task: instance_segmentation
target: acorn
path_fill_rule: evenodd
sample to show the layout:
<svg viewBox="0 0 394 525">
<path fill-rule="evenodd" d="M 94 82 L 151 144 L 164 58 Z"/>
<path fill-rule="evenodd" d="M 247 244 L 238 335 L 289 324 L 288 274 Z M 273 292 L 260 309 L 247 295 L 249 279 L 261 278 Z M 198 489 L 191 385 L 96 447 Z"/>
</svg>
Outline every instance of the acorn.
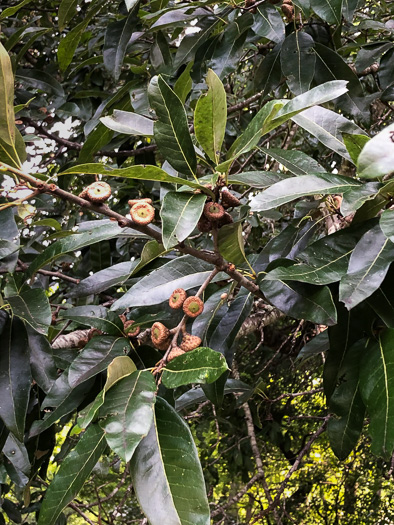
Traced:
<svg viewBox="0 0 394 525">
<path fill-rule="evenodd" d="M 209 221 L 205 215 L 202 215 L 199 220 L 197 224 L 197 227 L 200 232 L 207 233 L 211 231 L 213 227 L 212 223 Z"/>
<path fill-rule="evenodd" d="M 150 198 L 143 198 L 139 199 L 130 199 L 128 202 L 129 206 L 131 207 L 135 205 L 136 204 L 143 202 L 150 204 L 152 204 L 152 199 Z"/>
<path fill-rule="evenodd" d="M 133 320 L 129 320 L 124 323 L 124 331 L 127 335 L 129 337 L 136 337 L 140 332 L 140 326 L 137 326 L 139 325 L 133 327 L 133 324 L 135 324 L 135 321 Z"/>
<path fill-rule="evenodd" d="M 204 308 L 204 304 L 202 300 L 198 297 L 196 296 L 190 296 L 184 301 L 183 306 L 183 310 L 185 314 L 189 317 L 194 318 L 200 315 L 202 312 Z"/>
<path fill-rule="evenodd" d="M 221 193 L 221 202 L 223 206 L 225 209 L 231 207 L 236 207 L 241 205 L 241 203 L 239 199 L 229 191 L 227 189 L 223 189 Z"/>
<path fill-rule="evenodd" d="M 187 294 L 185 290 L 181 288 L 177 288 L 179 289 L 174 290 L 171 295 L 169 299 L 169 306 L 174 309 L 180 309 L 182 306 L 184 302 L 187 297 Z"/>
<path fill-rule="evenodd" d="M 87 344 L 89 340 L 88 337 L 84 337 L 80 339 L 77 344 L 78 348 L 82 349 L 83 348 L 84 348 L 86 344 Z"/>
<path fill-rule="evenodd" d="M 186 352 L 177 346 L 173 348 L 172 349 L 169 354 L 167 360 L 169 362 L 175 358 L 185 353 Z"/>
<path fill-rule="evenodd" d="M 110 197 L 111 193 L 111 189 L 110 185 L 103 181 L 98 181 L 93 183 L 86 188 L 86 198 L 90 201 L 94 203 L 102 203 L 106 201 Z"/>
<path fill-rule="evenodd" d="M 152 205 L 146 202 L 138 202 L 131 207 L 130 212 L 131 217 L 133 221 L 139 224 L 144 225 L 151 223 L 154 219 L 155 211 Z"/>
<path fill-rule="evenodd" d="M 197 348 L 201 345 L 201 341 L 202 342 L 200 337 L 188 334 L 185 334 L 182 339 L 182 342 L 180 346 L 181 349 L 186 352 L 191 351 Z"/>
<path fill-rule="evenodd" d="M 283 2 L 281 6 L 282 11 L 285 16 L 288 23 L 292 22 L 294 19 L 294 8 L 291 0 L 283 0 Z"/>
<path fill-rule="evenodd" d="M 80 192 L 78 196 L 81 198 L 86 199 L 87 197 L 87 188 L 84 188 L 81 193 Z"/>
<path fill-rule="evenodd" d="M 100 330 L 96 328 L 91 328 L 88 333 L 87 336 L 88 340 L 89 340 L 96 336 L 101 335 L 104 333 Z"/>
<path fill-rule="evenodd" d="M 152 326 L 151 331 L 151 339 L 154 345 L 157 346 L 157 345 L 162 343 L 169 338 L 170 334 L 168 328 L 163 325 L 163 324 L 159 322 L 155 322 Z"/>
<path fill-rule="evenodd" d="M 211 220 L 216 221 L 223 217 L 225 211 L 222 205 L 212 202 L 210 202 L 205 204 L 203 213 L 207 219 L 213 221 Z"/>
<path fill-rule="evenodd" d="M 220 228 L 225 225 L 233 223 L 233 219 L 231 215 L 227 212 L 225 212 L 223 216 L 218 222 L 218 228 Z"/>
<path fill-rule="evenodd" d="M 155 343 L 154 346 L 159 350 L 166 351 L 169 347 L 171 343 L 171 338 L 167 338 L 161 343 Z"/>
</svg>

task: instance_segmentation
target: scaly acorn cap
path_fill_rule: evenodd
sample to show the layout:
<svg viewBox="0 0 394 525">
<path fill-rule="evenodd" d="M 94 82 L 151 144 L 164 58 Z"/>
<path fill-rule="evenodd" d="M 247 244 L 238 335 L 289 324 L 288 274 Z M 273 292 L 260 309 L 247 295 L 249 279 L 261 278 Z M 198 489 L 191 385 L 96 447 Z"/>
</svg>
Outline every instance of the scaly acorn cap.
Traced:
<svg viewBox="0 0 394 525">
<path fill-rule="evenodd" d="M 78 196 L 81 198 L 86 199 L 87 197 L 87 188 L 84 188 L 80 194 Z"/>
<path fill-rule="evenodd" d="M 128 336 L 129 337 L 136 337 L 140 332 L 140 326 L 131 326 L 136 322 L 133 320 L 129 320 L 124 323 L 124 331 Z"/>
<path fill-rule="evenodd" d="M 167 351 L 171 343 L 171 339 L 170 337 L 166 339 L 161 343 L 154 344 L 155 348 L 157 348 L 158 350 Z"/>
<path fill-rule="evenodd" d="M 152 199 L 150 198 L 142 198 L 140 199 L 130 199 L 128 202 L 129 206 L 131 207 L 136 204 L 143 202 L 150 204 L 152 204 Z"/>
<path fill-rule="evenodd" d="M 214 202 L 210 202 L 205 204 L 203 213 L 208 220 L 212 220 L 216 221 L 223 217 L 225 211 L 222 205 L 219 204 Z"/>
<path fill-rule="evenodd" d="M 225 208 L 232 207 L 236 207 L 241 205 L 241 203 L 238 198 L 234 195 L 228 190 L 227 189 L 223 189 L 221 193 L 222 203 L 223 207 Z"/>
<path fill-rule="evenodd" d="M 227 212 L 225 212 L 223 216 L 218 222 L 218 228 L 220 228 L 225 225 L 233 223 L 233 219 L 231 215 Z"/>
<path fill-rule="evenodd" d="M 111 193 L 111 189 L 110 185 L 103 181 L 98 181 L 93 183 L 86 188 L 86 198 L 90 201 L 96 203 L 101 203 L 105 201 L 110 197 Z"/>
<path fill-rule="evenodd" d="M 169 362 L 175 358 L 185 353 L 186 352 L 177 346 L 173 348 L 172 349 L 169 354 L 167 360 Z"/>
<path fill-rule="evenodd" d="M 202 215 L 199 220 L 197 224 L 197 227 L 200 232 L 202 232 L 206 233 L 211 231 L 213 227 L 212 223 L 207 218 L 205 215 Z"/>
<path fill-rule="evenodd" d="M 155 322 L 152 326 L 151 331 L 151 339 L 154 345 L 157 346 L 157 345 L 162 343 L 167 339 L 169 338 L 170 334 L 169 330 L 166 326 L 159 322 Z"/>
<path fill-rule="evenodd" d="M 185 334 L 182 339 L 182 342 L 180 346 L 181 349 L 186 352 L 191 351 L 197 348 L 201 345 L 201 340 L 202 339 L 197 336 L 192 335 L 188 334 Z"/>
<path fill-rule="evenodd" d="M 198 297 L 196 296 L 190 296 L 184 301 L 183 306 L 183 310 L 185 314 L 189 317 L 194 318 L 200 315 L 202 312 L 204 308 L 204 304 L 202 300 Z"/>
<path fill-rule="evenodd" d="M 169 299 L 169 306 L 174 309 L 180 309 L 182 306 L 184 302 L 187 297 L 187 294 L 185 290 L 181 288 L 178 288 L 173 291 Z"/>
<path fill-rule="evenodd" d="M 130 212 L 131 217 L 133 221 L 139 224 L 144 225 L 151 223 L 154 219 L 155 211 L 152 205 L 146 202 L 138 202 L 131 207 Z"/>
</svg>

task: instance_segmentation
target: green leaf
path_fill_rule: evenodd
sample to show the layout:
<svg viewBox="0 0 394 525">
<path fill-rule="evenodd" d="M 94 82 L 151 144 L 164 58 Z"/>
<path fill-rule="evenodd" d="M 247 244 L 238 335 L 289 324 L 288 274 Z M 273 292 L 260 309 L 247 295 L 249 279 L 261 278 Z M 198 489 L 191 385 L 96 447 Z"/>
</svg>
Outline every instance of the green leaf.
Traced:
<svg viewBox="0 0 394 525">
<path fill-rule="evenodd" d="M 329 24 L 335 24 L 339 25 L 341 23 L 342 9 L 342 4 L 343 0 L 310 0 L 311 7 L 316 14 L 323 20 Z"/>
<path fill-rule="evenodd" d="M 174 289 L 179 288 L 183 288 L 187 290 L 201 285 L 213 270 L 213 265 L 200 260 L 196 260 L 193 256 L 187 255 L 172 260 L 142 279 L 112 305 L 111 309 L 116 311 L 130 307 L 154 305 L 168 300 Z M 223 273 L 219 273 L 214 277 L 213 282 L 223 279 Z"/>
<path fill-rule="evenodd" d="M 215 164 L 219 163 L 220 152 L 224 138 L 227 119 L 226 92 L 221 81 L 214 71 L 209 69 L 206 77 L 206 81 L 208 88 L 208 92 L 201 95 L 197 103 L 194 115 L 194 127 L 197 140 L 208 156 Z"/>
<path fill-rule="evenodd" d="M 301 197 L 318 194 L 332 194 L 341 193 L 361 186 L 359 181 L 343 176 L 322 173 L 314 175 L 305 175 L 281 181 L 275 184 L 263 192 L 257 195 L 251 199 L 250 206 L 253 211 L 263 211 L 273 209 L 286 203 Z"/>
<path fill-rule="evenodd" d="M 351 121 L 347 119 L 342 115 L 322 107 L 313 107 L 293 117 L 292 120 L 318 139 L 321 143 L 348 160 L 352 160 L 351 159 L 342 139 L 342 133 L 354 134 L 362 134 L 364 131 Z"/>
<path fill-rule="evenodd" d="M 164 248 L 167 250 L 186 239 L 194 230 L 203 211 L 206 199 L 206 195 L 197 195 L 188 193 L 172 192 L 167 192 L 164 198 L 160 213 L 162 221 L 162 236 Z"/>
<path fill-rule="evenodd" d="M 224 397 L 224 391 L 225 387 L 229 374 L 229 370 L 225 371 L 215 382 L 208 384 L 203 384 L 202 389 L 204 393 L 208 400 L 212 402 L 215 406 L 220 409 L 223 403 Z"/>
<path fill-rule="evenodd" d="M 205 488 L 204 478 L 198 457 L 198 453 L 188 426 L 165 400 L 159 397 L 156 402 L 154 421 L 147 437 L 143 439 L 137 448 L 130 463 L 131 475 L 134 489 L 139 502 L 151 525 L 210 525 L 210 513 Z"/>
<path fill-rule="evenodd" d="M 1 419 L 9 431 L 13 433 L 18 440 L 23 442 L 24 437 L 25 419 L 30 396 L 31 377 L 30 372 L 28 342 L 26 330 L 23 322 L 16 318 L 7 318 L 6 323 L 1 335 L 0 342 L 0 415 Z"/>
<path fill-rule="evenodd" d="M 174 85 L 174 91 L 181 101 L 183 103 L 185 103 L 186 99 L 192 88 L 192 81 L 190 73 L 194 64 L 192 60 L 185 68 L 179 77 Z"/>
<path fill-rule="evenodd" d="M 14 105 L 14 77 L 10 58 L 2 43 L 0 43 L 0 139 L 5 145 L 14 146 L 15 142 L 15 128 Z"/>
<path fill-rule="evenodd" d="M 91 472 L 105 450 L 106 446 L 105 435 L 98 425 L 91 425 L 82 436 L 75 447 L 66 457 L 62 462 L 59 469 L 46 492 L 40 511 L 38 525 L 54 525 L 62 511 L 76 496 L 81 489 Z"/>
<path fill-rule="evenodd" d="M 68 23 L 73 17 L 77 13 L 78 0 L 62 0 L 59 7 L 58 12 L 58 21 L 59 31 L 63 31 Z"/>
<path fill-rule="evenodd" d="M 146 243 L 143 248 L 140 259 L 136 262 L 136 266 L 132 270 L 131 275 L 138 273 L 142 268 L 161 255 L 165 254 L 166 250 L 164 249 L 163 245 L 154 240 L 151 240 Z"/>
<path fill-rule="evenodd" d="M 114 79 L 116 81 L 119 79 L 128 43 L 135 28 L 135 20 L 134 9 L 129 9 L 129 13 L 127 17 L 109 24 L 106 29 L 104 40 L 103 55 L 104 66 Z M 134 7 L 136 7 L 137 3 L 134 3 Z"/>
<path fill-rule="evenodd" d="M 346 147 L 354 164 L 357 164 L 358 158 L 362 150 L 365 145 L 370 139 L 367 135 L 352 134 L 342 133 L 342 136 Z"/>
<path fill-rule="evenodd" d="M 23 7 L 32 1 L 33 0 L 23 0 L 23 1 L 16 5 L 15 6 L 4 9 L 0 15 L 0 21 L 8 17 L 12 17 L 15 14 Z"/>
<path fill-rule="evenodd" d="M 330 419 L 328 423 L 327 431 L 331 447 L 335 455 L 341 460 L 346 459 L 356 445 L 362 430 L 365 412 L 365 406 L 362 400 L 359 388 L 359 378 L 361 358 L 365 352 L 366 341 L 363 339 L 353 345 L 346 354 L 344 359 L 340 366 L 338 375 L 341 379 L 334 391 L 329 402 L 329 408 L 333 413 L 335 417 Z"/>
<path fill-rule="evenodd" d="M 187 385 L 191 383 L 211 383 L 217 380 L 228 368 L 225 360 L 222 354 L 206 347 L 201 347 L 177 357 L 167 364 L 163 372 L 162 379 L 163 384 L 168 388 L 176 388 L 183 385 Z"/>
<path fill-rule="evenodd" d="M 262 91 L 262 97 L 264 97 L 271 91 L 277 88 L 281 81 L 282 77 L 282 73 L 280 60 L 281 44 L 278 44 L 265 56 L 255 72 L 254 79 L 254 84 L 257 90 Z"/>
<path fill-rule="evenodd" d="M 95 129 L 91 132 L 90 132 L 79 153 L 78 162 L 83 163 L 89 162 L 93 161 L 94 154 L 109 143 L 113 136 L 113 131 L 100 122 Z"/>
<path fill-rule="evenodd" d="M 205 336 L 215 316 L 218 311 L 225 303 L 225 299 L 222 299 L 222 294 L 228 293 L 230 289 L 230 285 L 227 286 L 218 290 L 209 296 L 208 299 L 204 299 L 204 309 L 202 313 L 193 321 L 192 330 L 192 334 L 200 337 L 204 342 Z"/>
<path fill-rule="evenodd" d="M 218 230 L 218 246 L 220 254 L 228 261 L 237 265 L 243 264 L 247 262 L 244 249 L 244 239 L 242 235 L 242 222 L 241 221 L 225 225 Z"/>
<path fill-rule="evenodd" d="M 288 150 L 276 148 L 261 148 L 261 151 L 273 158 L 290 171 L 296 175 L 307 175 L 313 173 L 324 173 L 325 169 L 314 159 L 305 154 L 304 152 L 296 150 Z"/>
<path fill-rule="evenodd" d="M 156 400 L 156 391 L 157 387 L 153 375 L 148 371 L 136 371 L 117 382 L 106 394 L 104 403 L 99 412 L 99 416 L 104 418 L 99 424 L 104 431 L 107 443 L 115 453 L 119 455 L 126 462 L 130 460 L 136 448 L 140 442 L 148 433 L 152 424 L 154 412 L 153 408 Z"/>
<path fill-rule="evenodd" d="M 13 273 L 17 264 L 19 248 L 19 231 L 15 221 L 15 216 L 11 208 L 7 208 L 0 211 L 1 251 L 0 269 Z"/>
<path fill-rule="evenodd" d="M 348 191 L 343 195 L 343 199 L 340 207 L 341 213 L 345 216 L 355 212 L 361 207 L 364 203 L 373 199 L 379 194 L 379 190 L 382 189 L 382 184 L 378 183 L 374 183 L 366 183 L 361 186 L 354 189 Z"/>
<path fill-rule="evenodd" d="M 374 291 L 378 289 L 384 278 L 394 257 L 394 245 L 384 234 L 379 225 L 377 225 L 365 233 L 356 246 L 350 258 L 347 274 L 341 280 L 339 290 L 339 298 L 349 310 L 370 296 Z"/>
<path fill-rule="evenodd" d="M 65 96 L 64 90 L 62 86 L 53 76 L 46 72 L 38 69 L 18 69 L 15 76 L 23 85 L 37 89 L 46 93 L 50 93 L 56 96 L 63 97 Z"/>
<path fill-rule="evenodd" d="M 104 269 L 82 280 L 68 292 L 68 297 L 82 297 L 87 295 L 100 293 L 114 286 L 123 284 L 129 277 L 136 264 L 135 262 L 123 262 Z"/>
<path fill-rule="evenodd" d="M 39 333 L 46 335 L 52 320 L 50 307 L 48 299 L 44 290 L 37 288 L 32 289 L 26 289 L 17 295 L 9 297 L 7 299 L 11 307 L 13 314 L 26 322 L 35 330 Z"/>
<path fill-rule="evenodd" d="M 387 329 L 377 336 L 375 341 L 371 341 L 363 357 L 360 373 L 360 390 L 370 418 L 370 422 L 368 430 L 372 438 L 371 450 L 375 454 L 389 460 L 394 448 L 394 343 L 394 330 Z"/>
<path fill-rule="evenodd" d="M 282 17 L 276 8 L 273 5 L 265 4 L 257 6 L 257 11 L 255 15 L 255 21 L 252 27 L 253 31 L 259 36 L 280 44 L 285 39 L 285 26 Z"/>
<path fill-rule="evenodd" d="M 175 170 L 187 176 L 195 177 L 197 162 L 193 144 L 189 132 L 186 113 L 182 103 L 178 97 L 163 79 L 159 76 L 152 79 L 149 85 L 148 91 L 150 102 L 157 115 L 158 119 L 154 126 L 154 134 L 155 140 L 160 151 Z"/>
<path fill-rule="evenodd" d="M 30 364 L 32 376 L 33 378 L 44 393 L 48 393 L 58 377 L 58 368 L 55 361 L 54 351 L 51 346 L 47 338 L 31 329 L 28 329 L 28 341 L 30 353 Z"/>
<path fill-rule="evenodd" d="M 286 81 L 289 88 L 295 95 L 299 95 L 308 90 L 313 79 L 315 70 L 315 65 L 316 57 L 314 51 L 314 40 L 307 32 L 295 31 L 288 36 L 283 43 L 281 53 L 281 60 L 282 72 L 286 77 Z"/>
<path fill-rule="evenodd" d="M 393 270 L 391 268 L 381 286 L 367 299 L 367 303 L 382 320 L 388 328 L 394 328 L 394 293 Z"/>
<path fill-rule="evenodd" d="M 112 130 L 122 134 L 136 135 L 149 136 L 153 136 L 153 131 L 154 121 L 151 120 L 139 114 L 115 109 L 112 116 L 101 117 L 100 120 L 105 126 Z"/>
<path fill-rule="evenodd" d="M 240 184 L 256 188 L 262 189 L 270 186 L 282 180 L 287 179 L 292 177 L 291 174 L 275 172 L 255 171 L 249 171 L 244 173 L 234 174 L 228 174 L 228 184 Z"/>
<path fill-rule="evenodd" d="M 393 171 L 394 153 L 394 123 L 386 127 L 366 143 L 358 157 L 357 162 L 357 170 L 360 177 L 369 179 L 373 179 L 387 175 Z"/>
<path fill-rule="evenodd" d="M 106 307 L 95 305 L 88 305 L 86 306 L 81 306 L 72 308 L 61 312 L 61 317 L 65 319 L 69 319 L 83 325 L 96 328 L 102 330 L 110 335 L 119 336 L 123 335 L 123 324 L 120 318 L 112 312 L 110 312 Z"/>
<path fill-rule="evenodd" d="M 89 341 L 83 349 L 72 362 L 69 368 L 68 378 L 70 386 L 74 387 L 94 376 L 107 369 L 108 365 L 117 357 L 123 356 L 131 350 L 129 340 L 123 337 L 99 336 L 95 336 Z"/>
<path fill-rule="evenodd" d="M 15 144 L 11 145 L 6 143 L 0 139 L 0 161 L 5 163 L 13 167 L 20 168 L 23 162 L 26 160 L 27 156 L 25 144 L 21 135 L 19 131 L 15 127 Z"/>
</svg>

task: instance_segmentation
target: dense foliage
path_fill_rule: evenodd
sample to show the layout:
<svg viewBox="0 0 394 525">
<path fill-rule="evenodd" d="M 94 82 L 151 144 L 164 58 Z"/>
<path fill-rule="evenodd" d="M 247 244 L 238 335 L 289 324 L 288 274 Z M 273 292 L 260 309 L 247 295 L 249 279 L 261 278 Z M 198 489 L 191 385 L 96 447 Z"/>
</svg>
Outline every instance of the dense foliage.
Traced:
<svg viewBox="0 0 394 525">
<path fill-rule="evenodd" d="M 219 523 L 392 523 L 394 457 L 394 211 L 393 207 L 394 121 L 393 4 L 358 0 L 210 1 L 140 0 L 79 2 L 75 0 L 9 0 L 0 7 L 0 446 L 1 522 L 52 524 L 76 523 L 177 525 Z"/>
</svg>

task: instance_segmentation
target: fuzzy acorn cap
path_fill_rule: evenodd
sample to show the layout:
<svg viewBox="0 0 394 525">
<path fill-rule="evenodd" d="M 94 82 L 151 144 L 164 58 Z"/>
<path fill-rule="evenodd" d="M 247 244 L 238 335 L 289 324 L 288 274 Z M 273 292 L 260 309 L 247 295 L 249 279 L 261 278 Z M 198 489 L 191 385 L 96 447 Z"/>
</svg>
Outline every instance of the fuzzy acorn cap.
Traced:
<svg viewBox="0 0 394 525">
<path fill-rule="evenodd" d="M 151 223 L 154 220 L 155 210 L 152 205 L 146 202 L 138 202 L 131 207 L 130 212 L 131 217 L 133 221 L 139 224 L 144 225 Z"/>
<path fill-rule="evenodd" d="M 169 299 L 169 306 L 174 309 L 180 309 L 182 306 L 184 302 L 187 297 L 187 294 L 185 290 L 181 288 L 177 288 L 179 289 L 174 290 L 171 295 Z"/>
<path fill-rule="evenodd" d="M 222 204 L 224 208 L 232 207 L 236 207 L 241 205 L 241 203 L 239 199 L 229 191 L 227 189 L 223 189 L 221 195 L 222 200 Z"/>
<path fill-rule="evenodd" d="M 165 340 L 169 338 L 170 333 L 167 327 L 161 323 L 160 322 L 156 322 L 152 325 L 151 332 L 151 339 L 154 345 L 160 344 L 164 342 Z"/>
<path fill-rule="evenodd" d="M 218 222 L 218 227 L 220 228 L 225 225 L 233 223 L 233 219 L 231 215 L 227 212 L 225 212 L 223 216 Z"/>
<path fill-rule="evenodd" d="M 169 362 L 175 358 L 185 353 L 186 352 L 177 346 L 173 348 L 172 349 L 169 354 L 167 360 L 167 362 Z"/>
<path fill-rule="evenodd" d="M 209 220 L 218 220 L 223 217 L 225 211 L 222 205 L 212 202 L 210 202 L 205 204 L 203 213 L 208 219 Z"/>
<path fill-rule="evenodd" d="M 81 198 L 86 199 L 87 197 L 87 188 L 84 188 L 81 193 L 80 192 L 78 196 Z"/>
<path fill-rule="evenodd" d="M 188 334 L 185 334 L 182 339 L 182 344 L 181 342 L 180 348 L 186 352 L 191 351 L 197 348 L 201 345 L 201 341 L 202 342 L 200 337 Z"/>
<path fill-rule="evenodd" d="M 199 220 L 197 224 L 197 227 L 200 232 L 206 233 L 211 231 L 213 227 L 212 223 L 209 221 L 205 215 L 202 215 Z"/>
<path fill-rule="evenodd" d="M 124 332 L 130 337 L 136 337 L 140 332 L 140 326 L 134 326 L 134 328 L 131 326 L 136 322 L 133 320 L 129 320 L 124 323 Z"/>
<path fill-rule="evenodd" d="M 200 315 L 202 312 L 204 308 L 204 304 L 202 300 L 198 297 L 196 296 L 191 296 L 187 298 L 183 304 L 183 310 L 185 314 L 189 317 L 194 318 Z"/>
<path fill-rule="evenodd" d="M 130 199 L 128 202 L 129 206 L 131 207 L 135 205 L 136 204 L 143 202 L 150 204 L 152 204 L 152 199 L 150 198 L 143 198 L 139 199 Z"/>
<path fill-rule="evenodd" d="M 161 343 L 155 343 L 154 345 L 156 349 L 164 351 L 167 351 L 171 343 L 171 339 L 170 337 L 166 339 Z"/>
<path fill-rule="evenodd" d="M 96 203 L 101 203 L 105 201 L 110 197 L 111 193 L 111 188 L 109 184 L 103 181 L 98 181 L 93 183 L 86 188 L 86 198 L 90 201 Z"/>
</svg>

